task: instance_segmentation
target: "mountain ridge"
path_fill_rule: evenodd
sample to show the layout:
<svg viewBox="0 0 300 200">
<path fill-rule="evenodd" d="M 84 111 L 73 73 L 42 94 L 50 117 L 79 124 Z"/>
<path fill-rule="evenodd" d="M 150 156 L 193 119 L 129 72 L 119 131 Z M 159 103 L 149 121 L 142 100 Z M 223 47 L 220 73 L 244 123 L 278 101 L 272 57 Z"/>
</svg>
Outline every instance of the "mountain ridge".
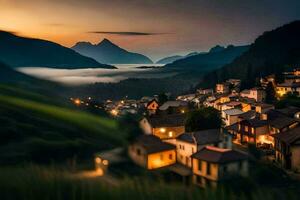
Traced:
<svg viewBox="0 0 300 200">
<path fill-rule="evenodd" d="M 0 61 L 12 67 L 42 67 L 65 68 L 69 69 L 84 68 L 109 68 L 111 69 L 116 67 L 102 64 L 91 58 L 81 55 L 73 50 L 56 43 L 49 41 L 40 39 L 24 37 L 18 36 L 13 33 L 5 31 L 0 31 Z"/>
<path fill-rule="evenodd" d="M 83 42 L 85 41 L 78 42 L 72 47 L 71 48 L 79 53 L 93 58 L 99 62 L 103 63 L 112 64 L 151 64 L 153 63 L 151 59 L 144 55 L 137 53 L 130 52 L 124 49 L 105 38 L 97 44 L 92 44 L 89 42 Z"/>
</svg>

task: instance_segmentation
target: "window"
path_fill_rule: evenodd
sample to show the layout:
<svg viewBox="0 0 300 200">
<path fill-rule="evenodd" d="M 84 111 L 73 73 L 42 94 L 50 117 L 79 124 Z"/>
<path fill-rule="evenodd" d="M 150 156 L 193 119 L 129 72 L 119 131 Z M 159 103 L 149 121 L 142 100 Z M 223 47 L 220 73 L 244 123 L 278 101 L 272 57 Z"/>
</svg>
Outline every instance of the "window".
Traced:
<svg viewBox="0 0 300 200">
<path fill-rule="evenodd" d="M 169 160 L 173 160 L 173 155 L 171 154 L 169 154 Z"/>
<path fill-rule="evenodd" d="M 137 155 L 141 155 L 141 150 L 139 149 L 136 150 L 137 154 Z"/>
<path fill-rule="evenodd" d="M 206 174 L 209 175 L 211 174 L 211 165 L 212 164 L 208 163 L 207 164 Z"/>
<path fill-rule="evenodd" d="M 160 154 L 160 160 L 163 160 L 164 159 L 163 154 Z"/>
<path fill-rule="evenodd" d="M 227 173 L 228 169 L 227 165 L 226 164 L 223 168 L 223 172 L 226 173 Z"/>
<path fill-rule="evenodd" d="M 248 132 L 248 126 L 245 126 L 245 131 Z"/>
<path fill-rule="evenodd" d="M 182 144 L 182 149 L 185 150 L 185 146 L 183 145 Z"/>
<path fill-rule="evenodd" d="M 202 161 L 198 160 L 198 171 L 202 171 Z"/>
</svg>

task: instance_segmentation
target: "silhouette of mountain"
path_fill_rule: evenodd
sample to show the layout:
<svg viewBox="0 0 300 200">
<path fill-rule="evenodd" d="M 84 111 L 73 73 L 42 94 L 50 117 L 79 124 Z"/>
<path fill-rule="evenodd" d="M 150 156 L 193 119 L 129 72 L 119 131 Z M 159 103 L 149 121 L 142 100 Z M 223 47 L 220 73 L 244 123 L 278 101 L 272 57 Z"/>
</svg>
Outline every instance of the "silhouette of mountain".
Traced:
<svg viewBox="0 0 300 200">
<path fill-rule="evenodd" d="M 219 52 L 225 50 L 225 47 L 219 45 L 215 45 L 217 46 L 211 48 L 209 52 L 211 53 L 215 52 Z"/>
<path fill-rule="evenodd" d="M 83 55 L 91 57 L 98 61 L 98 62 L 110 64 L 152 64 L 153 62 L 147 57 L 141 54 L 135 53 L 133 53 L 121 48 L 113 43 L 107 39 L 103 39 L 99 44 L 94 45 L 89 42 L 79 42 L 72 47 L 72 49 Z"/>
<path fill-rule="evenodd" d="M 105 65 L 99 63 L 93 59 L 83 56 L 71 49 L 62 46 L 53 42 L 48 41 L 44 40 L 21 37 L 5 31 L 0 31 L 0 61 L 4 62 L 12 67 L 25 67 L 29 66 L 34 67 L 42 67 L 65 68 L 82 68 L 89 67 L 110 68 L 114 68 L 113 66 Z"/>
<path fill-rule="evenodd" d="M 273 73 L 279 75 L 285 70 L 289 70 L 291 68 L 299 66 L 300 62 L 300 21 L 295 21 L 271 31 L 266 32 L 262 35 L 258 37 L 248 50 L 238 57 L 231 63 L 218 70 L 212 72 L 205 76 L 201 84 L 204 85 L 213 86 L 215 83 L 223 81 L 229 78 L 237 78 L 242 79 L 244 87 L 250 87 L 254 85 L 257 78 Z"/>
<path fill-rule="evenodd" d="M 237 57 L 241 55 L 243 53 L 248 50 L 249 46 L 236 46 L 230 45 L 226 48 L 219 46 L 212 48 L 209 52 L 205 53 L 200 53 L 196 55 L 190 56 L 186 58 L 181 59 L 174 62 L 165 66 L 167 68 L 171 68 L 179 70 L 188 70 L 205 71 L 209 71 L 220 68 L 221 67 L 231 62 Z"/>
<path fill-rule="evenodd" d="M 172 56 L 167 57 L 163 58 L 156 62 L 158 64 L 167 64 L 172 63 L 177 60 L 189 57 L 189 56 L 193 56 L 198 54 L 197 52 L 193 52 L 191 53 L 190 53 L 185 56 L 178 55 Z"/>
</svg>

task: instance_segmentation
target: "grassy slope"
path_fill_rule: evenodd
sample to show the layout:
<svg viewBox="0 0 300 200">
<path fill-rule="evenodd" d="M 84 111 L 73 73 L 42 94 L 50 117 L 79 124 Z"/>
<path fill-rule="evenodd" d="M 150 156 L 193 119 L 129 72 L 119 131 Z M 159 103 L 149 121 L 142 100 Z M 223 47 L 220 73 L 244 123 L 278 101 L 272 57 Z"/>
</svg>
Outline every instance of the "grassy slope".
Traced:
<svg viewBox="0 0 300 200">
<path fill-rule="evenodd" d="M 125 135 L 120 131 L 116 121 L 76 110 L 62 106 L 48 97 L 41 95 L 29 92 L 13 87 L 0 85 L 0 126 L 1 124 L 0 134 L 2 137 L 2 142 L 0 142 L 0 162 L 6 162 L 2 159 L 9 157 L 9 160 L 14 160 L 14 157 L 20 156 L 26 160 L 31 159 L 41 161 L 42 156 L 38 154 L 40 150 L 50 158 L 47 159 L 62 160 L 73 155 L 81 154 L 81 157 L 91 156 L 92 152 L 124 143 L 125 139 Z"/>
</svg>

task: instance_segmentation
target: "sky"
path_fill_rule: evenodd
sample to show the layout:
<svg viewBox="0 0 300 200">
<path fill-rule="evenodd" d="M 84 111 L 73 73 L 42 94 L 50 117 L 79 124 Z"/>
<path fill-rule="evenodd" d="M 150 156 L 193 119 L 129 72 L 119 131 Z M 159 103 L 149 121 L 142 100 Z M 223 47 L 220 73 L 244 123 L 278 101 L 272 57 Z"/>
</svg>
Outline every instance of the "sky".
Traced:
<svg viewBox="0 0 300 200">
<path fill-rule="evenodd" d="M 252 43 L 255 39 L 265 31 L 270 30 L 289 22 L 300 19 L 300 0 L 80 0 L 0 0 L 0 29 L 14 32 L 22 36 L 38 38 L 54 41 L 68 47 L 72 46 L 79 41 L 88 41 L 95 44 L 106 38 L 128 50 L 145 54 L 154 60 L 167 56 L 178 54 L 185 54 L 196 51 L 206 51 L 214 45 L 240 45 Z"/>
</svg>

